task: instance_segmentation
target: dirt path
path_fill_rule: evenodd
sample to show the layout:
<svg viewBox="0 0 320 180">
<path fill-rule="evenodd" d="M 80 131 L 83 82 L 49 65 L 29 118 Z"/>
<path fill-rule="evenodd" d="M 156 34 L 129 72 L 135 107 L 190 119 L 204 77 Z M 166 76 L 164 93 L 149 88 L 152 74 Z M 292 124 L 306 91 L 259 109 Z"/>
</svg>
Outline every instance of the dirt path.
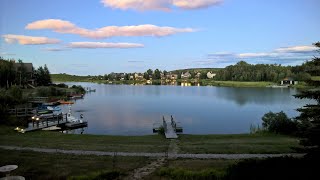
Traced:
<svg viewBox="0 0 320 180">
<path fill-rule="evenodd" d="M 137 169 L 131 174 L 125 178 L 123 179 L 130 180 L 139 180 L 149 175 L 154 172 L 154 171 L 162 166 L 166 163 L 166 159 L 163 157 L 164 158 L 160 158 L 145 166 Z"/>
<path fill-rule="evenodd" d="M 179 148 L 177 145 L 177 140 L 175 139 L 171 139 L 168 148 L 167 152 L 168 152 L 167 157 L 158 158 L 158 159 L 147 165 L 141 168 L 136 169 L 133 173 L 126 177 L 125 179 L 132 180 L 130 179 L 136 180 L 141 179 L 149 175 L 155 171 L 157 169 L 163 166 L 164 166 L 167 161 L 167 158 L 176 158 L 177 153 L 179 152 Z"/>
<path fill-rule="evenodd" d="M 302 157 L 304 154 L 289 153 L 285 154 L 178 154 L 168 152 L 169 159 L 171 157 L 178 158 L 182 158 L 203 159 L 240 159 L 257 158 L 278 157 L 285 156 Z M 37 152 L 50 153 L 61 153 L 65 154 L 86 155 L 108 156 L 113 156 L 114 152 L 95 151 L 77 150 L 66 150 L 58 149 L 38 148 L 28 147 L 8 146 L 0 145 L 1 150 L 2 149 L 11 150 L 25 150 Z M 147 157 L 156 157 L 161 158 L 166 157 L 166 153 L 157 153 L 135 152 L 117 152 L 117 156 L 126 156 Z"/>
</svg>

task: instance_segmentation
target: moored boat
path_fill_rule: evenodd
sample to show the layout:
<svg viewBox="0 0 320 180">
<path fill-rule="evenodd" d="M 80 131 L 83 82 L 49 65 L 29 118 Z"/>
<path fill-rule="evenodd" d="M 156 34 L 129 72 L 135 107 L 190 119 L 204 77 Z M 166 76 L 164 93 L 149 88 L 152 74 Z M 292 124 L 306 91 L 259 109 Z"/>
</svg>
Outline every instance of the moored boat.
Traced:
<svg viewBox="0 0 320 180">
<path fill-rule="evenodd" d="M 69 101 L 59 100 L 59 103 L 64 104 L 74 104 L 74 102 L 73 101 Z"/>
</svg>

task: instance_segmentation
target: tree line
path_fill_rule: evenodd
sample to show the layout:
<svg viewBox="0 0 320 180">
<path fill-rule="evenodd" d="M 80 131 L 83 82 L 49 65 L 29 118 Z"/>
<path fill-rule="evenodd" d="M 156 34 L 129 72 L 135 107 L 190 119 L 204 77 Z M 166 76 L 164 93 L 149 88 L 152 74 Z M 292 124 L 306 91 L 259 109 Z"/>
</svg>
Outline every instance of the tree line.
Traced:
<svg viewBox="0 0 320 180">
<path fill-rule="evenodd" d="M 9 88 L 13 85 L 17 85 L 23 87 L 24 87 L 28 84 L 30 80 L 34 81 L 36 85 L 41 86 L 46 86 L 51 84 L 52 82 L 51 81 L 50 72 L 46 65 L 45 64 L 43 68 L 41 65 L 38 69 L 34 70 L 33 66 L 32 68 L 28 70 L 22 60 L 19 59 L 17 63 L 14 60 L 10 59 L 5 59 L 1 57 L 0 58 L 0 87 L 3 88 Z"/>
<path fill-rule="evenodd" d="M 167 70 L 162 71 L 158 69 L 155 70 L 149 69 L 145 72 L 139 74 L 142 74 L 143 78 L 147 80 L 151 79 L 155 80 L 160 79 L 162 75 L 166 76 L 168 74 L 177 74 L 177 79 L 181 79 L 181 73 L 189 72 L 190 74 L 189 79 L 208 79 L 207 74 L 209 72 L 215 73 L 216 75 L 212 80 L 223 81 L 263 81 L 278 82 L 286 78 L 291 78 L 298 81 L 307 81 L 311 79 L 310 71 L 314 76 L 320 76 L 320 71 L 319 67 L 317 67 L 307 62 L 297 66 L 283 66 L 279 64 L 250 64 L 244 61 L 240 61 L 234 65 L 231 65 L 224 68 L 218 69 L 213 69 L 214 71 L 207 69 L 191 69 L 185 70 L 165 71 Z M 110 80 L 130 80 L 130 76 L 134 76 L 134 73 L 111 73 L 103 76 L 99 76 L 98 75 L 99 79 Z M 195 75 L 200 72 L 200 77 Z"/>
<path fill-rule="evenodd" d="M 276 64 L 255 64 L 257 65 L 249 64 L 245 61 L 241 61 L 236 64 L 228 66 L 225 68 L 218 71 L 215 77 L 215 80 L 228 81 L 266 81 L 277 82 L 285 78 L 289 77 L 299 81 L 305 81 L 311 78 L 310 74 L 302 66 L 283 66 Z"/>
</svg>

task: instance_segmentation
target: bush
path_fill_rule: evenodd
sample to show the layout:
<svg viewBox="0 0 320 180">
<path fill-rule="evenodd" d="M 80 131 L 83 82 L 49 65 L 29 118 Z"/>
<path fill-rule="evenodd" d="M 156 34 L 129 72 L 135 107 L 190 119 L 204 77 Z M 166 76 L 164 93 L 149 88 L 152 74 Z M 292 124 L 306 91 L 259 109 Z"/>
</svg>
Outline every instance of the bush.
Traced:
<svg viewBox="0 0 320 180">
<path fill-rule="evenodd" d="M 299 179 L 303 180 L 306 179 L 319 179 L 318 167 L 313 163 L 317 162 L 309 159 L 304 158 L 282 157 L 276 157 L 278 158 L 256 159 L 250 159 L 244 160 L 234 165 L 230 166 L 227 170 L 226 176 L 222 179 L 230 180 L 239 179 L 257 179 L 262 180 L 267 179 L 265 180 L 278 179 L 288 179 L 292 180 Z"/>
<path fill-rule="evenodd" d="M 73 85 L 71 88 L 76 90 L 77 94 L 78 93 L 84 94 L 86 91 L 80 84 L 79 86 Z"/>
<path fill-rule="evenodd" d="M 222 179 L 220 178 L 224 176 L 224 172 L 220 172 L 214 169 L 209 169 L 198 171 L 194 171 L 186 170 L 178 168 L 161 168 L 157 173 L 158 176 L 164 177 L 168 177 L 171 179 L 175 179 L 194 180 L 211 179 L 209 180 Z"/>
<path fill-rule="evenodd" d="M 37 89 L 37 95 L 43 97 L 57 96 L 61 96 L 65 95 L 65 92 L 60 90 L 56 88 L 51 86 L 52 87 L 41 87 Z"/>
<path fill-rule="evenodd" d="M 264 116 L 262 118 L 263 123 L 262 124 L 264 129 L 265 129 L 270 132 L 282 134 L 287 134 L 287 135 L 291 134 L 295 134 L 297 131 L 297 123 L 288 118 L 286 114 L 282 111 L 278 113 L 275 113 L 271 112 L 264 114 Z"/>
<path fill-rule="evenodd" d="M 64 84 L 65 83 L 61 83 L 59 84 L 55 84 L 56 87 L 64 88 L 68 88 L 68 85 Z"/>
</svg>

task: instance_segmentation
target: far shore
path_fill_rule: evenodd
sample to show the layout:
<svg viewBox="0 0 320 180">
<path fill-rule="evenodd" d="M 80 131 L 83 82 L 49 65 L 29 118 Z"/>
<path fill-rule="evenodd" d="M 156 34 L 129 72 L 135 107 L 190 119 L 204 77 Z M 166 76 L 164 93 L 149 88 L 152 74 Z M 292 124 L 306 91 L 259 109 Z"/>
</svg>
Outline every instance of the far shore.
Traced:
<svg viewBox="0 0 320 180">
<path fill-rule="evenodd" d="M 52 81 L 57 83 L 70 82 L 87 82 L 104 84 L 117 85 L 163 85 L 184 86 L 206 86 L 227 87 L 242 87 L 263 88 L 269 88 L 272 86 L 276 86 L 279 84 L 272 82 L 267 82 L 263 81 L 255 82 L 251 82 L 245 81 L 247 82 L 235 81 L 218 81 L 207 79 L 200 80 L 190 79 L 185 80 L 181 79 L 174 81 L 164 81 L 156 80 L 150 81 L 142 80 L 144 81 L 132 80 L 113 81 L 103 80 L 96 80 L 80 79 L 74 80 L 76 79 L 64 79 L 66 80 L 60 79 L 52 78 Z M 296 85 L 292 85 L 289 87 L 298 88 L 311 88 L 304 82 L 300 82 L 300 83 Z"/>
</svg>

